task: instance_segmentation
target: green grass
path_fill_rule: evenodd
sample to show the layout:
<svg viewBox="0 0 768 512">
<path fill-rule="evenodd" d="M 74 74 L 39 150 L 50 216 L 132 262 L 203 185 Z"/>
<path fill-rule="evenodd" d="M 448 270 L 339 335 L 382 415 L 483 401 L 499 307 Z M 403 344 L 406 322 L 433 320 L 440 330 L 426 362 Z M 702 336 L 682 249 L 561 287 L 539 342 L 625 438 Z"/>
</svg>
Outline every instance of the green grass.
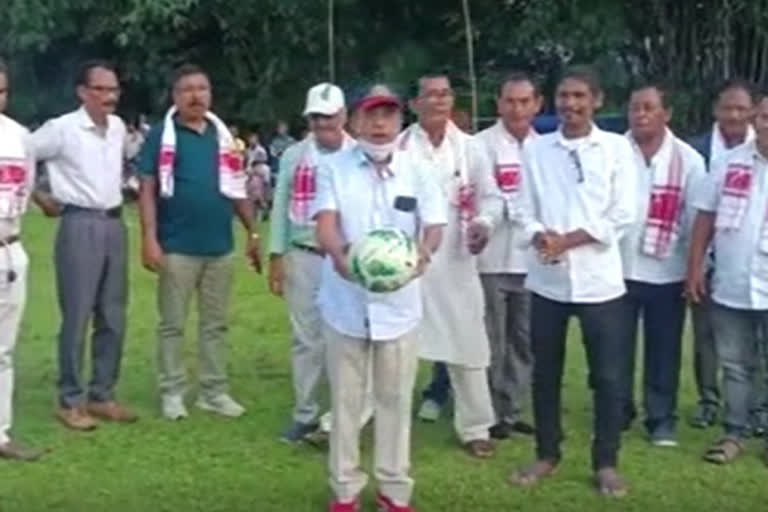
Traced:
<svg viewBox="0 0 768 512">
<path fill-rule="evenodd" d="M 325 454 L 311 447 L 290 447 L 277 442 L 276 435 L 288 419 L 292 401 L 289 367 L 289 331 L 283 304 L 266 293 L 263 279 L 248 270 L 244 257 L 239 258 L 235 296 L 231 312 L 230 359 L 232 393 L 248 407 L 248 414 L 240 420 L 223 420 L 193 411 L 190 419 L 177 424 L 159 420 L 154 371 L 154 327 L 156 319 L 153 277 L 139 266 L 136 216 L 127 217 L 132 233 L 131 297 L 128 336 L 119 396 L 142 415 L 139 423 L 132 426 L 107 425 L 90 434 L 73 433 L 60 427 L 53 419 L 55 371 L 55 336 L 59 320 L 54 295 L 52 244 L 55 224 L 33 211 L 26 218 L 25 239 L 32 261 L 28 306 L 17 354 L 16 432 L 18 439 L 54 450 L 43 462 L 28 465 L 0 463 L 0 512 L 72 511 L 202 512 L 323 511 L 328 497 Z M 458 449 L 449 419 L 434 425 L 414 424 L 412 461 L 416 483 L 414 503 L 420 511 L 568 511 L 572 510 L 661 511 L 709 510 L 738 511 L 764 510 L 768 501 L 768 471 L 756 457 L 763 446 L 751 441 L 746 455 L 727 468 L 702 463 L 700 454 L 719 431 L 699 432 L 682 425 L 679 449 L 654 449 L 647 444 L 639 427 L 625 437 L 621 465 L 632 486 L 629 498 L 611 503 L 596 497 L 589 486 L 590 399 L 587 392 L 583 353 L 574 330 L 565 382 L 565 459 L 556 477 L 532 490 L 520 490 L 505 484 L 510 469 L 532 458 L 532 441 L 521 438 L 500 444 L 497 457 L 488 462 L 471 460 Z M 687 340 L 681 412 L 687 415 L 694 401 Z M 195 368 L 195 339 L 187 340 L 189 367 Z M 370 432 L 362 445 L 366 464 L 370 467 Z M 373 510 L 370 486 L 364 510 Z M 423 384 L 428 372 L 422 371 L 419 386 Z"/>
</svg>

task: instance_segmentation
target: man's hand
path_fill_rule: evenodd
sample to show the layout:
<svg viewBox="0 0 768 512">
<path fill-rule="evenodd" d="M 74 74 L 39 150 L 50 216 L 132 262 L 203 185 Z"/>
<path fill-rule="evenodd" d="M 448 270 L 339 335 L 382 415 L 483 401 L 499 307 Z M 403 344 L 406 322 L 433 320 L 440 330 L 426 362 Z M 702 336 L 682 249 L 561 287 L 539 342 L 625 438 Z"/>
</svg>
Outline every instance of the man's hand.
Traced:
<svg viewBox="0 0 768 512">
<path fill-rule="evenodd" d="M 272 254 L 269 261 L 268 280 L 269 289 L 272 294 L 279 297 L 283 297 L 284 272 L 282 255 L 276 254 Z"/>
<path fill-rule="evenodd" d="M 418 260 L 415 273 L 413 279 L 417 278 L 423 275 L 428 267 L 429 263 L 431 263 L 432 251 L 428 248 L 421 244 L 418 249 Z"/>
<path fill-rule="evenodd" d="M 250 261 L 251 265 L 257 273 L 261 274 L 262 270 L 261 258 L 260 251 L 260 246 L 258 237 L 249 236 L 248 241 L 246 245 L 246 258 Z"/>
<path fill-rule="evenodd" d="M 61 216 L 62 211 L 62 207 L 51 195 L 40 191 L 35 191 L 33 194 L 33 200 L 47 217 L 53 218 Z"/>
<path fill-rule="evenodd" d="M 708 294 L 707 278 L 704 272 L 697 268 L 693 268 L 688 271 L 686 279 L 685 290 L 685 294 L 692 303 L 697 304 L 701 302 Z"/>
<path fill-rule="evenodd" d="M 356 281 L 349 268 L 348 259 L 349 245 L 345 245 L 341 249 L 330 254 L 336 272 L 342 277 L 350 281 Z"/>
<path fill-rule="evenodd" d="M 534 237 L 533 244 L 537 252 L 540 259 L 546 263 L 555 263 L 560 255 L 566 250 L 566 240 L 564 236 L 552 230 L 545 230 L 547 231 L 537 233 Z"/>
<path fill-rule="evenodd" d="M 488 227 L 484 224 L 480 222 L 473 222 L 469 227 L 467 232 L 468 244 L 468 248 L 471 254 L 479 254 L 486 246 L 489 240 L 490 233 Z"/>
<path fill-rule="evenodd" d="M 148 236 L 143 238 L 142 247 L 142 261 L 144 268 L 152 272 L 159 272 L 163 265 L 165 256 L 161 247 L 155 236 L 150 237 Z"/>
</svg>

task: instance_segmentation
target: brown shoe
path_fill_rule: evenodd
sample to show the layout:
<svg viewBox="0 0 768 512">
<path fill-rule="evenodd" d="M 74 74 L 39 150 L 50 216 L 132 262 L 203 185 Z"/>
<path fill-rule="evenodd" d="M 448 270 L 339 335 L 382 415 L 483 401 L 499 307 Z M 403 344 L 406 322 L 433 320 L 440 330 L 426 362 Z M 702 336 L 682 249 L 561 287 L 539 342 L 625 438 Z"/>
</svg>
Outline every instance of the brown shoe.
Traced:
<svg viewBox="0 0 768 512">
<path fill-rule="evenodd" d="M 123 423 L 132 423 L 138 420 L 137 416 L 116 402 L 114 401 L 109 401 L 105 402 L 89 402 L 87 406 L 87 410 L 89 414 L 101 420 Z"/>
<path fill-rule="evenodd" d="M 96 429 L 98 425 L 94 419 L 85 412 L 78 408 L 61 408 L 57 410 L 56 415 L 57 419 L 64 425 L 72 430 L 83 431 L 91 431 Z"/>
<path fill-rule="evenodd" d="M 5 459 L 30 462 L 35 461 L 42 457 L 46 451 L 44 450 L 38 450 L 28 449 L 11 441 L 10 441 L 0 446 L 0 458 Z"/>
<path fill-rule="evenodd" d="M 478 439 L 465 443 L 464 447 L 468 454 L 477 458 L 490 458 L 495 454 L 495 450 L 493 444 L 487 440 Z"/>
</svg>

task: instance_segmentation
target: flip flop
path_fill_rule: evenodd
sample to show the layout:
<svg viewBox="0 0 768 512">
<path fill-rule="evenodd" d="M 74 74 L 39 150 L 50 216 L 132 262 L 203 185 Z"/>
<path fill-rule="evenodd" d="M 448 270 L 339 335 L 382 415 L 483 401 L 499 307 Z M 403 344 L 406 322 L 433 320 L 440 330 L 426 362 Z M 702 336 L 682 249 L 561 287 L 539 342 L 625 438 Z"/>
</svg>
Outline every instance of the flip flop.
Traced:
<svg viewBox="0 0 768 512">
<path fill-rule="evenodd" d="M 553 475 L 556 471 L 557 467 L 557 463 L 551 461 L 539 460 L 530 465 L 516 471 L 511 474 L 509 478 L 509 483 L 522 487 L 531 487 L 537 483 L 542 479 Z"/>
<path fill-rule="evenodd" d="M 627 495 L 628 489 L 626 484 L 614 468 L 605 468 L 598 470 L 594 477 L 594 482 L 598 492 L 603 496 L 614 498 L 622 498 Z"/>
</svg>

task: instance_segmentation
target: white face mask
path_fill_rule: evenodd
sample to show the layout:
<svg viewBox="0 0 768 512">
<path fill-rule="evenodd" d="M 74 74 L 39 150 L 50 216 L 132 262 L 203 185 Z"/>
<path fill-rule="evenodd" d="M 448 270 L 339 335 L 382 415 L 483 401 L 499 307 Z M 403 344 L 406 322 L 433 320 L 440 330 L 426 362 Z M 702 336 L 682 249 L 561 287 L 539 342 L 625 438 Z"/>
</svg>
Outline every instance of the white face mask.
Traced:
<svg viewBox="0 0 768 512">
<path fill-rule="evenodd" d="M 360 138 L 357 142 L 365 154 L 366 154 L 375 162 L 385 162 L 394 152 L 398 142 L 394 140 L 388 143 L 378 144 Z"/>
</svg>

